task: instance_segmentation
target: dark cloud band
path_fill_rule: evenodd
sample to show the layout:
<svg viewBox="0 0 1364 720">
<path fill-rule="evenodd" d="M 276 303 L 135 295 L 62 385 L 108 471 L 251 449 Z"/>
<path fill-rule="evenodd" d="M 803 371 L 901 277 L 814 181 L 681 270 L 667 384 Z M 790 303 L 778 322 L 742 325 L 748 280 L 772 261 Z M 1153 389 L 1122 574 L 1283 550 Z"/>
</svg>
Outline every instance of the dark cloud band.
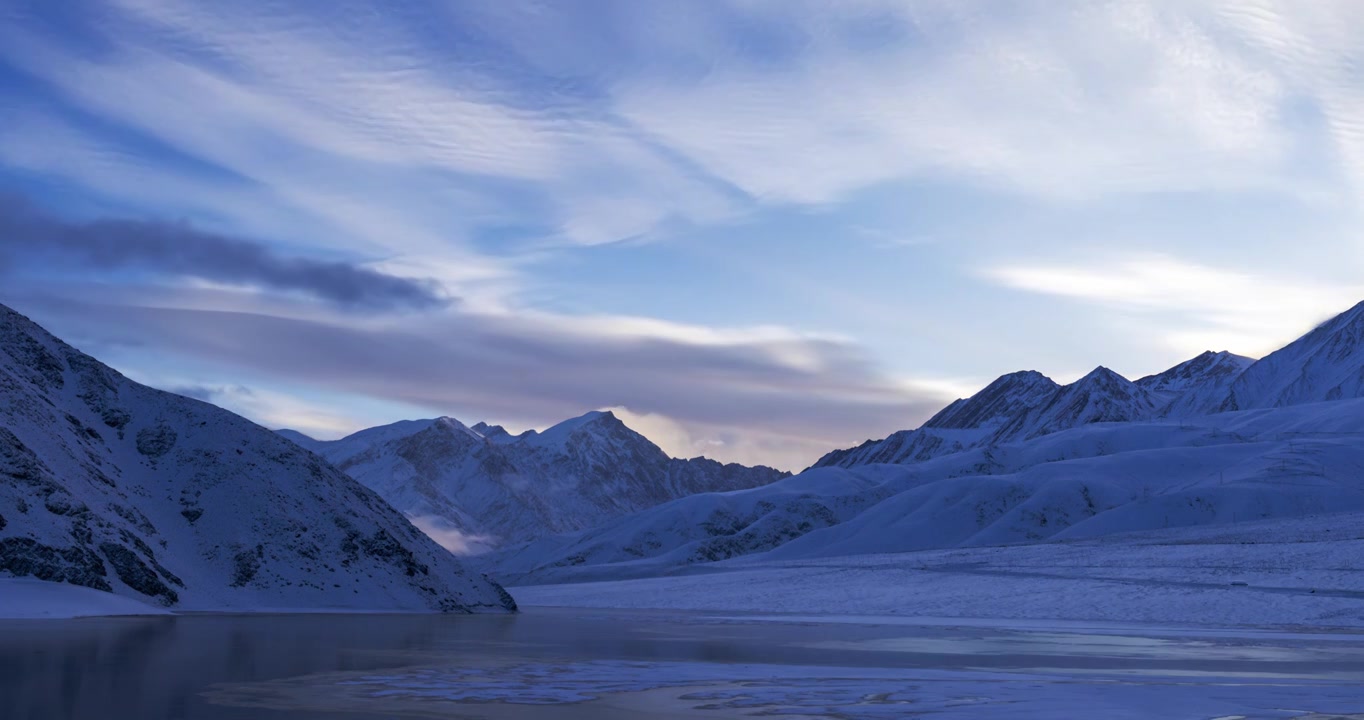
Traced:
<svg viewBox="0 0 1364 720">
<path fill-rule="evenodd" d="M 0 197 L 0 269 L 36 265 L 53 268 L 71 267 L 106 270 L 139 270 L 152 273 L 305 294 L 336 305 L 376 310 L 436 308 L 450 303 L 434 282 L 393 276 L 348 263 L 282 256 L 256 242 L 204 232 L 187 224 L 107 218 L 87 223 L 71 223 L 42 212 L 22 199 Z"/>
<path fill-rule="evenodd" d="M 683 423 L 756 430 L 832 447 L 912 426 L 942 406 L 942 399 L 913 393 L 888 381 L 851 346 L 819 340 L 756 340 L 701 344 L 656 337 L 620 336 L 567 327 L 551 318 L 483 315 L 454 311 L 368 323 L 346 318 L 309 320 L 251 313 L 174 309 L 29 297 L 17 304 L 60 332 L 85 341 L 183 353 L 293 382 L 408 403 L 463 417 L 552 422 L 598 407 L 626 407 L 641 413 L 656 413 Z M 796 349 L 807 362 L 794 364 L 781 358 Z"/>
</svg>

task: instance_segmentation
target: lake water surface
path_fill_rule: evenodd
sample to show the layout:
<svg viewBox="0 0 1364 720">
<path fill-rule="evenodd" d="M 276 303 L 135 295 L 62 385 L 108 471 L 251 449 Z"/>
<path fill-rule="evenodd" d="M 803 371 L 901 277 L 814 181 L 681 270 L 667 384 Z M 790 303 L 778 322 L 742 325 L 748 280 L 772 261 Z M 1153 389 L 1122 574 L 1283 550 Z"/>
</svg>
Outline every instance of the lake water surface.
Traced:
<svg viewBox="0 0 1364 720">
<path fill-rule="evenodd" d="M 0 621 L 0 718 L 10 720 L 199 718 L 217 720 L 314 720 L 318 718 L 592 718 L 802 717 L 975 719 L 984 718 L 1364 718 L 1364 636 L 1329 632 L 1296 633 L 1096 627 L 1075 624 L 1020 626 L 817 617 L 771 617 L 530 608 L 519 616 L 339 615 L 196 615 L 148 618 L 97 618 L 63 621 Z"/>
</svg>

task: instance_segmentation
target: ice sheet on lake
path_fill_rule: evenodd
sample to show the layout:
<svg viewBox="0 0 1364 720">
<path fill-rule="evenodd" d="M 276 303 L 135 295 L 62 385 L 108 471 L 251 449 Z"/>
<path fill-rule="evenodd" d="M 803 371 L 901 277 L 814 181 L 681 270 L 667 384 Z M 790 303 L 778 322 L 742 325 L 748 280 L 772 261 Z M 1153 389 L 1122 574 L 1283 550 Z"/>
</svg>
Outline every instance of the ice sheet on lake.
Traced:
<svg viewBox="0 0 1364 720">
<path fill-rule="evenodd" d="M 1071 671 L 1014 673 L 990 671 L 828 667 L 716 663 L 587 661 L 583 662 L 535 662 L 494 666 L 428 666 L 377 673 L 314 676 L 274 686 L 275 703 L 268 702 L 269 684 L 255 686 L 249 694 L 255 706 L 281 708 L 278 698 L 309 699 L 311 709 L 339 707 L 368 712 L 454 712 L 464 704 L 523 705 L 516 718 L 555 717 L 555 706 L 591 704 L 606 697 L 668 689 L 666 707 L 673 716 L 732 717 L 744 715 L 893 719 L 926 712 L 940 720 L 1063 717 L 1191 719 L 1238 717 L 1254 720 L 1275 718 L 1350 717 L 1349 713 L 1364 713 L 1364 693 L 1353 680 L 1315 681 L 1264 674 L 1260 677 L 1083 675 Z M 218 699 L 234 705 L 231 693 Z"/>
</svg>

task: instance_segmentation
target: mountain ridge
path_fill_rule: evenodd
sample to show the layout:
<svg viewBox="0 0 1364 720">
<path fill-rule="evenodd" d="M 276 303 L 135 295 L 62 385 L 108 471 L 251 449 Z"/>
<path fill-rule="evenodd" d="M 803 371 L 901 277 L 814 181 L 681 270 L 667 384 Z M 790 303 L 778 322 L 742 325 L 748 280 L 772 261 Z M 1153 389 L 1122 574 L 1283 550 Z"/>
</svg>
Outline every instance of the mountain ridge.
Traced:
<svg viewBox="0 0 1364 720">
<path fill-rule="evenodd" d="M 757 487 L 790 475 L 768 467 L 727 464 L 701 457 L 688 459 L 672 458 L 609 411 L 592 411 L 545 428 L 511 435 L 501 426 L 480 422 L 470 427 L 451 417 L 395 423 L 366 429 L 335 441 L 317 441 L 305 437 L 303 443 L 385 498 L 389 503 L 443 537 L 461 553 L 485 550 L 507 542 L 520 542 L 550 534 L 580 530 L 598 522 L 694 493 Z"/>
<path fill-rule="evenodd" d="M 516 605 L 501 587 L 463 566 L 365 487 L 283 437 L 211 404 L 140 385 L 55 337 L 19 313 L 0 304 L 0 448 L 0 571 L 14 576 L 81 585 L 172 608 L 198 610 L 317 609 L 475 611 L 512 611 Z"/>
</svg>

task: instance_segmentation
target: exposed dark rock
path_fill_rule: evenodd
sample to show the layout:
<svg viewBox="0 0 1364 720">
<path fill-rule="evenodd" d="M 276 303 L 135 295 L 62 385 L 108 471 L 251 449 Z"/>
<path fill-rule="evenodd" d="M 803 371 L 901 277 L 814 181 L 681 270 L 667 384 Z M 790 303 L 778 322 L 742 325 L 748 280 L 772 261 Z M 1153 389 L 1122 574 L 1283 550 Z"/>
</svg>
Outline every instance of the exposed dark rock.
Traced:
<svg viewBox="0 0 1364 720">
<path fill-rule="evenodd" d="M 60 359 L 23 328 L 10 323 L 2 323 L 0 327 L 0 349 L 6 352 L 15 359 L 20 372 L 28 375 L 30 380 L 40 387 L 50 390 L 64 388 L 64 376 L 65 366 Z"/>
<path fill-rule="evenodd" d="M 73 502 L 71 498 L 64 492 L 60 494 L 55 493 L 48 496 L 44 502 L 44 507 L 50 512 L 56 515 L 67 516 L 77 516 L 85 514 L 89 512 L 89 508 L 82 503 L 77 502 Z"/>
<path fill-rule="evenodd" d="M 423 575 L 429 574 L 429 568 L 416 560 L 414 555 L 410 550 L 395 539 L 383 528 L 378 528 L 372 536 L 364 537 L 359 540 L 360 546 L 369 556 L 386 560 L 391 563 L 402 567 L 408 576 Z"/>
<path fill-rule="evenodd" d="M 139 453 L 153 459 L 163 456 L 173 448 L 178 438 L 176 431 L 164 424 L 159 424 L 153 427 L 139 430 L 136 437 L 136 446 Z"/>
<path fill-rule="evenodd" d="M 107 570 L 102 560 L 93 552 L 83 547 L 56 548 L 44 545 L 30 538 L 0 538 L 0 571 L 6 571 L 18 577 L 32 576 L 42 580 L 69 583 L 106 591 L 113 590 L 107 580 Z"/>
<path fill-rule="evenodd" d="M 253 549 L 240 551 L 234 555 L 234 573 L 233 580 L 230 585 L 234 587 L 242 587 L 251 582 L 259 572 L 264 554 L 263 545 L 258 545 Z"/>
<path fill-rule="evenodd" d="M 117 503 L 110 503 L 109 507 L 117 515 L 135 527 L 139 531 L 148 536 L 154 536 L 158 534 L 156 529 L 145 515 L 135 508 L 124 506 Z"/>
<path fill-rule="evenodd" d="M 134 590 L 147 596 L 157 598 L 165 605 L 171 605 L 179 601 L 178 594 L 164 583 L 159 576 L 140 559 L 135 552 L 121 545 L 110 542 L 103 542 L 99 547 L 109 561 L 121 581 Z"/>
</svg>

